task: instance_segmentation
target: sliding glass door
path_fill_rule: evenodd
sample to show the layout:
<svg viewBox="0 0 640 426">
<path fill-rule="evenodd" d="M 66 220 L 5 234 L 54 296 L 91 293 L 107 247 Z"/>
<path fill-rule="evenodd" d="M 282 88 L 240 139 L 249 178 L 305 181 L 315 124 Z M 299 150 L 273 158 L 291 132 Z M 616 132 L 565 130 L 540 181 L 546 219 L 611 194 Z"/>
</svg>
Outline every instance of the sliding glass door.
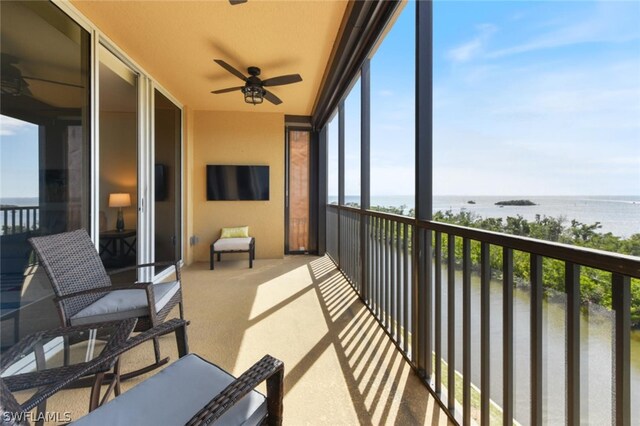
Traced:
<svg viewBox="0 0 640 426">
<path fill-rule="evenodd" d="M 138 259 L 138 185 L 139 155 L 138 155 L 140 116 L 138 109 L 138 75 L 107 49 L 100 45 L 99 54 L 99 224 L 99 251 L 104 264 L 107 269 L 119 268 L 136 264 Z"/>
<path fill-rule="evenodd" d="M 181 259 L 181 137 L 182 129 L 180 108 L 155 88 L 154 93 L 154 165 L 153 169 L 154 181 L 154 241 L 155 261 L 176 261 Z M 161 271 L 156 269 L 156 273 Z"/>
<path fill-rule="evenodd" d="M 32 252 L 27 238 L 84 229 L 91 235 L 107 269 L 154 261 L 181 260 L 181 148 L 182 118 L 181 107 L 164 92 L 154 88 L 153 80 L 104 37 L 96 27 L 87 21 L 76 22 L 68 5 L 42 1 L 0 1 L 0 127 L 0 334 L 2 351 L 32 332 L 60 326 L 51 285 Z M 139 275 L 123 276 L 122 280 L 152 280 L 160 271 L 145 270 Z M 91 92 L 93 80 L 97 91 Z"/>
</svg>

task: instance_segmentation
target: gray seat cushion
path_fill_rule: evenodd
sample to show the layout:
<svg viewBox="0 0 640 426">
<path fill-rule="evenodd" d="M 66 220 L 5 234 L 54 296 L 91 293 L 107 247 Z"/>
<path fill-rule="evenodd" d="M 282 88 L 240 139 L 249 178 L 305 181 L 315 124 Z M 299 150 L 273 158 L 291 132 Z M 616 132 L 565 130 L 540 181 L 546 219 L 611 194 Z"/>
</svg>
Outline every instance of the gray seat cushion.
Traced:
<svg viewBox="0 0 640 426">
<path fill-rule="evenodd" d="M 89 305 L 71 317 L 70 320 L 71 325 L 78 325 L 109 321 L 113 321 L 143 316 L 148 315 L 147 300 L 146 292 L 143 290 L 114 290 Z M 171 299 L 177 292 L 180 288 L 180 283 L 177 281 L 153 284 L 154 292 L 156 312 L 160 311 Z"/>
<path fill-rule="evenodd" d="M 212 399 L 235 379 L 230 374 L 194 354 L 188 354 L 158 373 L 80 419 L 72 424 L 97 426 L 104 425 L 150 425 L 183 425 Z M 254 389 L 224 414 L 215 424 L 220 425 L 258 425 L 267 414 L 266 397 Z"/>
</svg>

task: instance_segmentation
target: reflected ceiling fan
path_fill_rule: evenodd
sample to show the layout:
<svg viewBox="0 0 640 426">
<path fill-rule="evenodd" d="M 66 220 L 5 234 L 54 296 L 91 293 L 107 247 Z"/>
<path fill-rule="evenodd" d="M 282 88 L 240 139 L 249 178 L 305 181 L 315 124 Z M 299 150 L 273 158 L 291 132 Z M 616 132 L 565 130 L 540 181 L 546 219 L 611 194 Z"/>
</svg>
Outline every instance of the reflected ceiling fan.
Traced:
<svg viewBox="0 0 640 426">
<path fill-rule="evenodd" d="M 245 3 L 249 0 L 229 0 L 229 3 L 232 5 L 236 5 Z"/>
<path fill-rule="evenodd" d="M 246 82 L 245 85 L 224 89 L 212 91 L 213 94 L 219 94 L 237 91 L 241 91 L 244 95 L 245 102 L 253 104 L 262 104 L 264 99 L 275 105 L 279 105 L 283 101 L 263 87 L 268 87 L 284 85 L 301 82 L 303 78 L 298 74 L 292 74 L 280 76 L 263 80 L 259 78 L 261 72 L 260 68 L 252 66 L 248 68 L 249 77 L 245 77 L 242 73 L 221 59 L 214 59 L 216 63 L 235 76 Z"/>
<path fill-rule="evenodd" d="M 23 75 L 21 70 L 16 66 L 20 60 L 14 56 L 7 53 L 2 53 L 1 58 L 0 91 L 1 95 L 20 96 L 20 95 L 33 96 L 27 80 L 38 81 L 53 84 L 79 88 L 83 88 L 85 86 L 36 77 Z"/>
</svg>

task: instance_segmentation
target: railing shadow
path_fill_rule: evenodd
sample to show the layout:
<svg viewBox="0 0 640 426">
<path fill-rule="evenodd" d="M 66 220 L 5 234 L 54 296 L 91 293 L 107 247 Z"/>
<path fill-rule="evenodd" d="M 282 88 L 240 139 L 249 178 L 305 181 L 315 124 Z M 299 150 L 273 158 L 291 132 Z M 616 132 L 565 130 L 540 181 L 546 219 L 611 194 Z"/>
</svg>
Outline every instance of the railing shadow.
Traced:
<svg viewBox="0 0 640 426">
<path fill-rule="evenodd" d="M 285 379 L 285 392 L 291 390 L 327 349 L 332 349 L 336 355 L 351 398 L 352 404 L 360 424 L 438 424 L 440 420 L 440 409 L 404 359 L 353 290 L 350 285 L 328 257 L 323 257 L 307 264 L 328 331 L 296 366 L 289 369 Z"/>
</svg>

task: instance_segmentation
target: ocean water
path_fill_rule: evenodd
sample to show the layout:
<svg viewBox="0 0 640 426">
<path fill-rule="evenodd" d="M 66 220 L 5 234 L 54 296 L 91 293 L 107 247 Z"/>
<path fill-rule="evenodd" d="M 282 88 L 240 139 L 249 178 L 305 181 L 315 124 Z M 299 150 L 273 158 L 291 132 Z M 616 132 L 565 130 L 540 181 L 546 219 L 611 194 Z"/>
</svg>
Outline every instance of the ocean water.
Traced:
<svg viewBox="0 0 640 426">
<path fill-rule="evenodd" d="M 537 215 L 557 218 L 562 216 L 568 225 L 573 219 L 586 224 L 592 224 L 599 221 L 602 226 L 598 231 L 604 233 L 610 232 L 615 235 L 628 238 L 631 234 L 640 233 L 640 196 L 523 196 L 434 196 L 433 205 L 433 212 L 450 210 L 455 213 L 462 211 L 468 211 L 476 214 L 484 218 L 492 217 L 499 218 L 520 215 L 528 220 L 534 220 Z M 413 196 L 371 196 L 371 206 L 406 206 L 407 211 L 415 206 Z M 496 206 L 495 202 L 515 199 L 527 199 L 537 204 L 534 206 Z M 359 197 L 345 196 L 345 202 L 359 202 Z M 338 197 L 329 197 L 329 202 L 336 202 Z M 476 204 L 468 204 L 472 200 Z"/>
<path fill-rule="evenodd" d="M 2 197 L 0 200 L 0 205 L 5 206 L 18 206 L 22 207 L 29 206 L 37 206 L 39 203 L 39 197 L 32 197 L 12 198 Z"/>
<path fill-rule="evenodd" d="M 602 227 L 599 231 L 604 233 L 609 232 L 617 236 L 626 237 L 636 233 L 640 233 L 640 196 L 524 196 L 434 196 L 433 211 L 440 211 L 450 210 L 455 213 L 465 210 L 485 218 L 489 217 L 502 218 L 519 215 L 528 220 L 534 220 L 537 215 L 557 218 L 562 216 L 568 225 L 573 218 L 585 224 L 601 223 Z M 406 206 L 406 212 L 415 206 L 413 196 L 371 196 L 371 202 L 372 206 Z M 38 198 L 0 198 L 0 204 L 23 206 L 38 205 Z M 535 203 L 535 206 L 495 206 L 496 202 L 514 199 L 528 199 Z M 345 202 L 359 202 L 359 197 L 345 196 Z M 337 197 L 329 197 L 329 202 L 337 202 Z M 476 204 L 468 204 L 472 200 Z"/>
</svg>

